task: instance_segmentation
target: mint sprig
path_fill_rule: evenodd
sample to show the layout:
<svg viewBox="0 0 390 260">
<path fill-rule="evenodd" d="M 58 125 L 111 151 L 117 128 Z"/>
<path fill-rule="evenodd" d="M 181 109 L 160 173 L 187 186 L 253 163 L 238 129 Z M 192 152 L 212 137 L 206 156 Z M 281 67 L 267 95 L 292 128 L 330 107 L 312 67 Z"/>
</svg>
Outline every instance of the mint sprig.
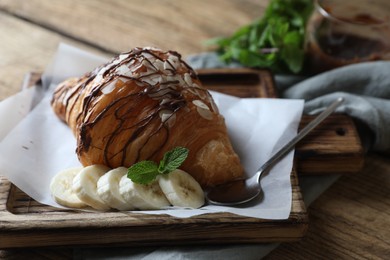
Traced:
<svg viewBox="0 0 390 260">
<path fill-rule="evenodd" d="M 127 177 L 135 183 L 142 184 L 148 184 L 155 180 L 159 174 L 167 174 L 177 169 L 184 162 L 188 155 L 189 151 L 187 148 L 181 147 L 175 147 L 175 148 L 165 153 L 163 158 L 158 165 L 152 161 L 142 161 L 135 164 L 128 168 L 128 172 Z"/>
<path fill-rule="evenodd" d="M 179 167 L 184 162 L 188 155 L 188 149 L 186 148 L 181 147 L 177 147 L 172 150 L 165 153 L 163 160 L 160 161 L 160 164 L 158 168 L 158 172 L 162 174 L 166 174 L 173 171 Z"/>
<path fill-rule="evenodd" d="M 159 173 L 158 171 L 158 167 L 156 163 L 152 161 L 141 161 L 131 166 L 128 170 L 128 178 L 130 178 L 134 183 L 147 184 L 151 182 L 156 178 Z"/>
</svg>

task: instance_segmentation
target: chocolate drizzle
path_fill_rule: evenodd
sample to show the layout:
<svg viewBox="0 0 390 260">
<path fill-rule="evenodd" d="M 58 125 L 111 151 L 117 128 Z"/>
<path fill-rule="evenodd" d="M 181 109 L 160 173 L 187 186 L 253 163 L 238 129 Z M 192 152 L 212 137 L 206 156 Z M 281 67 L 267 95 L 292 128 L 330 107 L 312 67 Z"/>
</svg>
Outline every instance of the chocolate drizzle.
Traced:
<svg viewBox="0 0 390 260">
<path fill-rule="evenodd" d="M 140 160 L 144 153 L 143 149 L 155 138 L 160 141 L 158 145 L 153 144 L 153 151 L 144 151 L 148 158 L 152 158 L 166 144 L 170 134 L 170 129 L 175 121 L 176 113 L 188 105 L 185 96 L 192 95 L 209 103 L 214 104 L 206 89 L 195 83 L 199 80 L 194 70 L 181 59 L 181 55 L 173 51 L 164 52 L 160 50 L 148 48 L 136 48 L 129 52 L 121 54 L 110 62 L 96 69 L 77 81 L 75 86 L 61 93 L 66 109 L 65 120 L 69 123 L 71 113 L 77 102 L 82 102 L 82 106 L 76 118 L 76 124 L 78 136 L 77 155 L 88 152 L 91 147 L 102 150 L 105 165 L 113 168 L 112 159 L 119 156 L 121 160 L 120 164 L 125 165 Z M 105 140 L 93 141 L 93 132 L 105 127 L 103 119 L 114 115 L 115 120 L 109 120 L 113 125 L 109 133 L 101 137 Z M 133 145 L 140 148 L 131 151 L 136 153 L 132 162 L 127 161 L 129 149 Z M 211 111 L 215 112 L 215 106 L 211 105 Z"/>
</svg>

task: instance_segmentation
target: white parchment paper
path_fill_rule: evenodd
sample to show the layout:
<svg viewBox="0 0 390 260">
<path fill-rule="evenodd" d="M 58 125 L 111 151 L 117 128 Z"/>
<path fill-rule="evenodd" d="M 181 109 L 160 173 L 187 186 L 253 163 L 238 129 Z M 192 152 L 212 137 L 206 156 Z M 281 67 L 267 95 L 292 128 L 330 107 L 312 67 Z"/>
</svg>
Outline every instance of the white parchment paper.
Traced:
<svg viewBox="0 0 390 260">
<path fill-rule="evenodd" d="M 76 141 L 69 128 L 56 117 L 50 106 L 51 92 L 53 87 L 61 81 L 72 76 L 80 76 L 85 72 L 101 64 L 105 59 L 66 45 L 60 45 L 52 63 L 48 67 L 43 77 L 44 87 L 48 89 L 41 102 L 26 114 L 26 104 L 31 101 L 34 90 L 25 90 L 13 97 L 8 98 L 0 103 L 0 116 L 1 128 L 10 131 L 0 136 L 0 174 L 4 175 L 13 183 L 34 199 L 44 204 L 60 207 L 51 197 L 49 186 L 51 178 L 59 171 L 66 168 L 80 165 L 75 154 Z M 303 107 L 303 100 L 259 99 L 252 98 L 244 99 L 234 97 L 215 92 L 211 92 L 221 112 L 225 118 L 231 140 L 236 151 L 240 157 L 246 172 L 253 173 L 279 148 L 296 134 Z M 201 214 L 216 212 L 229 212 L 250 217 L 270 219 L 287 219 L 291 209 L 292 194 L 290 180 L 293 157 L 293 151 L 278 163 L 262 181 L 264 196 L 263 201 L 255 201 L 248 205 L 237 207 L 226 207 L 207 205 L 199 209 L 180 209 L 174 208 L 166 210 L 142 211 L 137 212 L 147 214 L 167 214 L 178 217 L 188 217 Z M 11 120 L 6 120 L 8 111 L 22 111 L 20 116 Z"/>
</svg>

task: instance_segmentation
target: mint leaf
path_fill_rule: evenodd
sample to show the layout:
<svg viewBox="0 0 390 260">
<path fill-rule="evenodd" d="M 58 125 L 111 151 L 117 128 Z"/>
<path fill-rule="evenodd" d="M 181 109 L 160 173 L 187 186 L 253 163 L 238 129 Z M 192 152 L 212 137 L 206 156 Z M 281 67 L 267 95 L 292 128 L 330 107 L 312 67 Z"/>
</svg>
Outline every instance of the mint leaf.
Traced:
<svg viewBox="0 0 390 260">
<path fill-rule="evenodd" d="M 156 178 L 159 173 L 158 171 L 158 167 L 156 163 L 152 161 L 142 161 L 132 165 L 129 169 L 128 167 L 128 172 L 127 177 L 133 181 L 134 183 L 143 184 L 147 184 L 151 182 Z"/>
<path fill-rule="evenodd" d="M 304 54 L 302 49 L 300 47 L 300 36 L 298 32 L 288 32 L 283 39 L 284 47 L 281 54 L 290 70 L 295 73 L 299 72 L 303 64 L 303 58 Z"/>
<path fill-rule="evenodd" d="M 159 167 L 155 162 L 151 161 L 142 161 L 135 164 L 128 168 L 127 177 L 135 183 L 142 184 L 148 184 L 155 180 L 159 174 L 167 174 L 177 169 L 184 161 L 187 158 L 189 151 L 187 148 L 177 147 L 172 150 L 165 153 L 163 158 L 160 162 Z"/>
<path fill-rule="evenodd" d="M 166 174 L 171 172 L 178 168 L 185 160 L 187 157 L 189 152 L 187 148 L 181 147 L 177 147 L 172 150 L 166 153 L 164 156 L 163 160 L 160 161 L 160 164 L 158 168 L 158 172 L 162 174 Z"/>
</svg>

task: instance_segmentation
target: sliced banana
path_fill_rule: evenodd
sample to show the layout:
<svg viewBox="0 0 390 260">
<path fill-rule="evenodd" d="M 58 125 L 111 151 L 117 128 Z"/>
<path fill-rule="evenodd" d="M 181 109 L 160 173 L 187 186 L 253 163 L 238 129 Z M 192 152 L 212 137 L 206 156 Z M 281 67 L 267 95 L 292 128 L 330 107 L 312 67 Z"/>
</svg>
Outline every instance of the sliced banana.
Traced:
<svg viewBox="0 0 390 260">
<path fill-rule="evenodd" d="M 171 205 L 162 191 L 157 181 L 151 183 L 146 185 L 133 183 L 126 175 L 121 178 L 119 185 L 119 191 L 121 195 L 128 204 L 132 205 L 136 208 L 142 210 L 156 209 L 160 209 Z"/>
<path fill-rule="evenodd" d="M 51 193 L 56 202 L 61 205 L 68 207 L 75 208 L 82 208 L 88 206 L 84 202 L 79 199 L 77 195 L 73 192 L 72 187 L 73 181 L 75 177 L 83 168 L 81 167 L 73 167 L 75 168 L 70 168 L 62 171 L 55 175 L 51 181 L 50 186 Z"/>
<path fill-rule="evenodd" d="M 119 167 L 111 170 L 106 173 L 101 177 L 99 179 L 97 183 L 97 192 L 100 198 L 108 205 L 113 208 L 120 210 L 131 210 L 135 208 L 126 202 L 122 197 L 119 192 L 119 183 L 122 177 L 127 175 L 127 168 L 123 167 Z"/>
<path fill-rule="evenodd" d="M 100 177 L 110 170 L 108 167 L 101 165 L 92 165 L 84 168 L 76 175 L 73 181 L 72 190 L 73 188 L 74 193 L 78 196 L 80 200 L 84 202 L 93 208 L 100 210 L 109 210 L 110 208 L 99 196 L 97 192 L 97 183 Z"/>
<path fill-rule="evenodd" d="M 170 203 L 174 206 L 183 207 L 198 208 L 205 204 L 205 200 L 204 193 L 200 185 L 191 175 L 184 171 L 178 169 L 166 175 L 159 175 L 158 182 L 163 192 Z"/>
</svg>

